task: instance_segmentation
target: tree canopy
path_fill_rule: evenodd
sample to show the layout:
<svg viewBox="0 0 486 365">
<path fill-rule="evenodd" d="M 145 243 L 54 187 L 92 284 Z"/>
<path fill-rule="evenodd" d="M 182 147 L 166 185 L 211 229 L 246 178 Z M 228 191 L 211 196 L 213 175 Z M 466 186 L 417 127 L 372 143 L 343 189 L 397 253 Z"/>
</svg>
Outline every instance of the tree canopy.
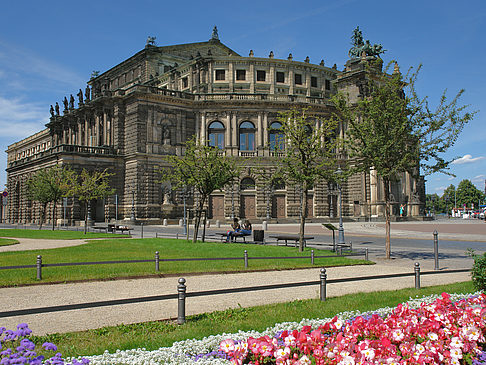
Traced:
<svg viewBox="0 0 486 365">
<path fill-rule="evenodd" d="M 465 179 L 460 182 L 457 188 L 456 195 L 457 203 L 458 207 L 466 206 L 468 208 L 472 208 L 473 206 L 477 209 L 479 209 L 479 203 L 484 204 L 485 194 L 480 190 L 469 180 Z"/>
</svg>

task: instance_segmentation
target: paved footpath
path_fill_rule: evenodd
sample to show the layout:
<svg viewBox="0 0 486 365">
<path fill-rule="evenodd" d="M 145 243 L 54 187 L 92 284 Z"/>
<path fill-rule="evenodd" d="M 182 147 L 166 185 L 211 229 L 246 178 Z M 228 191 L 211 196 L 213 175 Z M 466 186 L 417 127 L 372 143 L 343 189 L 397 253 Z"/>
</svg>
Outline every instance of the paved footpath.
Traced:
<svg viewBox="0 0 486 365">
<path fill-rule="evenodd" d="M 0 311 L 5 311 L 68 304 L 159 295 L 176 293 L 178 277 L 139 279 L 48 285 L 38 285 L 14 288 L 0 288 Z M 177 316 L 177 300 L 167 300 L 133 304 L 4 318 L 0 318 L 0 326 L 14 328 L 18 323 L 25 322 L 33 329 L 35 334 L 78 331 L 106 326 L 172 318 Z M 318 297 L 318 285 L 233 294 L 225 294 L 193 298 L 187 298 L 186 313 L 188 315 L 241 306 L 249 306 Z M 287 271 L 207 275 L 186 275 L 187 292 L 259 285 L 312 281 L 319 280 L 319 268 Z M 328 279 L 332 279 L 394 273 L 413 273 L 414 260 L 401 258 L 389 260 L 376 259 L 376 265 L 327 268 Z M 352 293 L 405 288 L 414 286 L 414 278 L 410 276 L 404 278 L 386 279 L 330 284 L 327 288 L 328 297 Z M 421 279 L 422 286 L 435 285 L 470 280 L 469 273 L 423 275 Z M 76 244 L 73 241 L 36 240 L 39 248 L 50 248 Z M 445 265 L 449 268 L 469 268 L 472 262 L 463 260 Z M 296 225 L 280 225 L 277 232 L 295 233 Z M 377 224 L 366 227 L 366 234 L 377 234 L 383 230 Z M 34 243 L 19 239 L 20 243 L 16 249 L 32 249 Z M 432 266 L 431 260 L 424 260 L 420 263 L 425 270 L 429 270 Z M 410 231 L 410 235 L 419 235 L 420 231 Z M 348 223 L 346 228 L 349 233 L 352 229 Z M 466 231 L 474 231 L 472 225 Z M 1 252 L 8 247 L 0 247 Z M 421 227 L 423 223 L 415 223 Z"/>
</svg>

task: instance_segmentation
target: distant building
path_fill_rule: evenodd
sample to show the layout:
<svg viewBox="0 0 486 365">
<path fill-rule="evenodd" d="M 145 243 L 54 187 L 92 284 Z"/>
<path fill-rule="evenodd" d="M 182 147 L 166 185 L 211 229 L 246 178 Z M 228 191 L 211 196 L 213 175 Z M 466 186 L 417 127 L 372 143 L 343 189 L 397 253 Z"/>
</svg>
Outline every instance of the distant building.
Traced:
<svg viewBox="0 0 486 365">
<path fill-rule="evenodd" d="M 85 90 L 78 93 L 76 105 L 74 96 L 65 99 L 61 106 L 51 107 L 51 118 L 45 129 L 8 147 L 8 221 L 26 223 L 39 222 L 40 206 L 28 199 L 25 182 L 36 171 L 57 164 L 68 165 L 75 169 L 108 169 L 115 174 L 111 182 L 117 195 L 91 203 L 91 218 L 96 221 L 135 218 L 139 221 L 156 223 L 165 218 L 180 218 L 182 214 L 183 193 L 160 183 L 160 169 L 167 165 L 163 155 L 184 153 L 183 143 L 193 135 L 221 149 L 223 154 L 250 158 L 250 165 L 241 175 L 239 183 L 211 196 L 208 206 L 209 218 L 222 220 L 237 216 L 256 220 L 272 218 L 281 221 L 296 221 L 300 204 L 297 186 L 282 184 L 271 187 L 251 169 L 252 157 L 264 158 L 271 172 L 272 157 L 280 152 L 272 146 L 278 125 L 278 112 L 287 110 L 294 106 L 309 107 L 316 116 L 325 117 L 332 113 L 329 97 L 338 90 L 346 90 L 354 99 L 360 96 L 366 83 L 365 66 L 373 57 L 354 58 L 348 61 L 344 70 L 311 63 L 308 57 L 303 61 L 293 60 L 291 53 L 287 59 L 275 59 L 272 51 L 268 57 L 255 57 L 252 50 L 247 58 L 240 55 L 219 41 L 216 31 L 210 41 L 158 47 L 150 36 L 145 48 L 104 73 L 94 73 Z M 384 208 L 382 182 L 374 171 L 352 176 L 343 187 L 343 214 L 356 220 L 382 216 Z M 419 183 L 406 173 L 392 187 L 393 215 L 399 215 L 399 206 L 405 203 L 407 216 L 419 216 L 425 195 L 423 179 Z M 309 193 L 308 219 L 329 219 L 337 216 L 337 191 L 331 182 L 322 181 Z M 84 207 L 74 198 L 67 199 L 67 224 L 75 224 L 82 219 Z M 191 207 L 196 197 L 189 195 L 187 202 Z M 63 209 L 60 205 L 58 217 L 63 217 Z M 340 125 L 339 134 L 345 133 Z"/>
</svg>

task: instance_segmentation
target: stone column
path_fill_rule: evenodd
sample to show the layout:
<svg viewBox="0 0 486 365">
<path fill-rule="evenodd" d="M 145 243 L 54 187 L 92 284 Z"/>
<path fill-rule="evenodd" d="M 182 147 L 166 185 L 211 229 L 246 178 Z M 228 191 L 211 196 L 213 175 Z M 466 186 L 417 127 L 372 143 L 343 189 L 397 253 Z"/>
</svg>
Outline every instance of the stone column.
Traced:
<svg viewBox="0 0 486 365">
<path fill-rule="evenodd" d="M 293 95 L 294 93 L 295 82 L 294 73 L 293 69 L 290 69 L 289 72 L 289 95 Z"/>
<path fill-rule="evenodd" d="M 270 94 L 275 94 L 275 65 L 270 65 L 270 73 L 269 77 L 270 85 Z"/>
<path fill-rule="evenodd" d="M 255 91 L 255 74 L 254 65 L 255 64 L 251 63 L 249 69 L 249 80 L 248 80 L 250 84 L 250 94 L 253 94 Z"/>
<path fill-rule="evenodd" d="M 267 146 L 269 142 L 268 139 L 268 114 L 267 112 L 263 112 L 263 132 L 262 130 L 263 136 L 263 146 Z"/>
<path fill-rule="evenodd" d="M 208 83 L 207 81 L 208 87 L 208 92 L 209 94 L 213 93 L 213 66 L 212 62 L 210 62 L 208 68 L 208 76 L 207 74 Z"/>
<path fill-rule="evenodd" d="M 311 96 L 311 74 L 309 70 L 307 70 L 305 71 L 306 85 L 307 89 L 306 96 L 309 97 Z"/>
<path fill-rule="evenodd" d="M 238 130 L 237 121 L 237 117 L 235 113 L 228 113 L 227 120 L 229 126 L 230 124 L 231 132 L 231 136 L 230 143 L 232 151 L 231 155 L 235 156 L 238 155 L 238 134 L 237 136 Z"/>
<path fill-rule="evenodd" d="M 371 171 L 370 169 L 370 196 L 371 214 L 375 216 L 378 212 L 377 211 L 377 180 L 376 171 L 372 169 Z"/>
<path fill-rule="evenodd" d="M 264 146 L 263 137 L 263 126 L 262 115 L 260 111 L 258 114 L 258 118 L 256 136 L 256 149 L 262 148 Z"/>
<path fill-rule="evenodd" d="M 233 66 L 233 62 L 229 62 L 228 67 L 228 75 L 229 91 L 230 93 L 234 92 L 234 75 Z"/>
<path fill-rule="evenodd" d="M 206 121 L 206 116 L 204 112 L 202 114 L 201 112 L 200 130 L 200 134 L 201 142 L 205 142 L 208 138 L 206 135 L 207 128 Z"/>
</svg>

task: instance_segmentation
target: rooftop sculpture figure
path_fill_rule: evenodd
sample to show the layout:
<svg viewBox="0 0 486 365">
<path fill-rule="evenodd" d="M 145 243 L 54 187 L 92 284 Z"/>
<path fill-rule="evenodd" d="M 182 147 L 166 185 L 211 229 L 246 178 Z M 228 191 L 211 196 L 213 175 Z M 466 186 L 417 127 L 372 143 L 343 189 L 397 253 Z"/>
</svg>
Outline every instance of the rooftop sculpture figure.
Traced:
<svg viewBox="0 0 486 365">
<path fill-rule="evenodd" d="M 373 44 L 372 46 L 369 40 L 364 41 L 362 33 L 358 25 L 354 30 L 351 38 L 353 46 L 348 53 L 350 58 L 360 58 L 363 52 L 368 56 L 378 57 L 386 51 L 381 44 Z"/>
</svg>

